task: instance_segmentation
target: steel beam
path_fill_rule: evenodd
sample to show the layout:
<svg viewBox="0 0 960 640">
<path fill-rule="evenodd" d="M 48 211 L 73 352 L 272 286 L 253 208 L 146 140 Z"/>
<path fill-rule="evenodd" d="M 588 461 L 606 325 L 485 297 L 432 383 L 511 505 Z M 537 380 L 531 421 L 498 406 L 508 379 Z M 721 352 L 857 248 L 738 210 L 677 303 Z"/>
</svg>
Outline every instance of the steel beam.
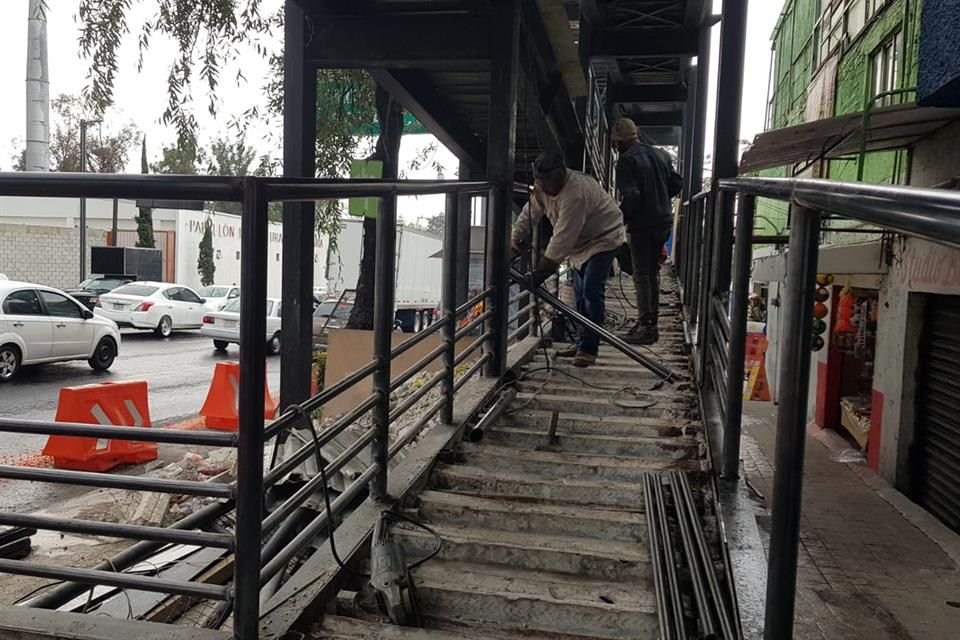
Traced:
<svg viewBox="0 0 960 640">
<path fill-rule="evenodd" d="M 696 30 L 680 29 L 638 29 L 602 30 L 594 29 L 591 34 L 591 47 L 589 53 L 591 57 L 601 56 L 623 58 L 664 57 L 689 56 L 696 55 L 698 50 L 698 39 Z"/>
<path fill-rule="evenodd" d="M 370 481 L 370 495 L 375 500 L 387 499 L 387 482 L 390 415 L 392 337 L 395 312 L 395 291 L 397 199 L 393 194 L 382 199 L 377 227 L 376 248 L 374 314 L 374 359 L 379 364 L 373 375 L 373 385 L 377 400 L 372 413 L 375 434 L 371 449 L 373 465 L 379 469 Z"/>
<path fill-rule="evenodd" d="M 725 0 L 723 6 L 720 41 L 719 65 L 716 120 L 713 162 L 713 177 L 719 179 L 738 176 L 739 140 L 743 86 L 746 28 L 747 24 L 747 0 Z"/>
<path fill-rule="evenodd" d="M 781 346 L 780 402 L 777 413 L 777 421 L 769 559 L 768 564 L 764 639 L 775 640 L 793 637 L 793 630 L 802 493 L 812 335 L 812 314 L 817 266 L 820 212 L 794 205 L 787 269 L 790 275 L 783 312 L 784 323 Z"/>
<path fill-rule="evenodd" d="M 671 102 L 685 102 L 688 98 L 688 88 L 681 84 L 613 84 L 607 87 L 610 94 L 609 100 L 614 103 L 648 103 Z"/>
<path fill-rule="evenodd" d="M 727 353 L 726 408 L 723 451 L 724 462 L 723 475 L 726 479 L 733 480 L 739 478 L 740 444 L 743 395 L 744 363 L 746 340 L 748 291 L 752 258 L 752 237 L 756 200 L 753 196 L 741 196 L 735 232 L 734 255 L 734 272 L 728 349 Z"/>
<path fill-rule="evenodd" d="M 508 312 L 510 247 L 509 237 L 511 225 L 515 166 L 516 123 L 519 67 L 520 1 L 516 0 L 493 0 L 493 17 L 494 32 L 491 40 L 492 64 L 491 73 L 487 168 L 487 178 L 495 185 L 491 188 L 488 212 L 486 286 L 494 288 L 489 302 L 493 315 L 486 325 L 486 331 L 493 334 L 487 351 L 491 357 L 484 371 L 487 376 L 499 378 L 505 371 L 508 335 L 507 316 Z"/>
<path fill-rule="evenodd" d="M 313 295 L 315 202 L 288 202 L 283 204 L 282 299 L 281 351 L 283 364 L 281 368 L 280 391 L 281 408 L 305 401 L 310 395 Z M 315 174 L 316 100 L 316 68 L 306 61 L 303 54 L 306 39 L 304 15 L 295 2 L 287 0 L 285 8 L 284 107 L 284 176 L 294 178 L 313 178 Z"/>
<path fill-rule="evenodd" d="M 266 346 L 264 338 L 266 332 L 267 256 L 269 225 L 264 183 L 255 177 L 244 178 L 244 195 L 241 240 L 242 263 L 241 267 L 240 338 L 243 348 L 240 353 L 240 375 L 238 392 L 239 438 L 237 463 L 236 542 L 234 629 L 237 640 L 256 640 L 258 636 L 259 612 L 259 579 L 263 509 L 264 423 L 264 390 L 266 379 Z"/>
<path fill-rule="evenodd" d="M 306 46 L 306 60 L 321 68 L 362 68 L 479 70 L 486 70 L 489 65 L 489 23 L 477 14 L 396 15 L 386 16 L 374 14 L 362 16 L 324 16 L 313 21 L 313 34 Z"/>
<path fill-rule="evenodd" d="M 370 74 L 376 82 L 402 104 L 404 108 L 412 114 L 446 147 L 463 162 L 467 162 L 472 166 L 482 166 L 486 151 L 483 141 L 457 119 L 447 99 L 440 95 L 428 85 L 421 74 L 415 71 L 401 70 L 369 69 Z"/>
<path fill-rule="evenodd" d="M 457 271 L 457 287 L 455 303 L 455 307 L 459 307 L 466 301 L 469 295 L 471 252 L 471 237 L 473 194 L 460 193 L 458 197 L 457 210 L 458 214 L 457 223 L 457 234 L 455 264 Z M 459 180 L 469 180 L 472 176 L 471 168 L 468 161 L 460 159 Z"/>
<path fill-rule="evenodd" d="M 707 112 L 710 89 L 709 81 L 710 71 L 711 28 L 704 24 L 700 29 L 699 35 L 696 74 L 696 90 L 693 122 L 691 150 L 690 194 L 693 195 L 701 191 L 703 184 L 703 169 L 706 139 Z"/>
</svg>

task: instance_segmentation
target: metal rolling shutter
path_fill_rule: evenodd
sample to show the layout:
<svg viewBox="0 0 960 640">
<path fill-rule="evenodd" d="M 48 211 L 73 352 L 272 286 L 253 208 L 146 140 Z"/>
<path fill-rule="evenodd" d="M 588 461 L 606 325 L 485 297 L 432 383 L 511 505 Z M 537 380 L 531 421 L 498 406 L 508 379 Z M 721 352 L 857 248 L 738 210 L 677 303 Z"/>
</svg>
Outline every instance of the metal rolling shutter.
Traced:
<svg viewBox="0 0 960 640">
<path fill-rule="evenodd" d="M 914 457 L 914 499 L 956 532 L 960 532 L 960 296 L 928 296 L 917 376 L 917 403 Z"/>
</svg>

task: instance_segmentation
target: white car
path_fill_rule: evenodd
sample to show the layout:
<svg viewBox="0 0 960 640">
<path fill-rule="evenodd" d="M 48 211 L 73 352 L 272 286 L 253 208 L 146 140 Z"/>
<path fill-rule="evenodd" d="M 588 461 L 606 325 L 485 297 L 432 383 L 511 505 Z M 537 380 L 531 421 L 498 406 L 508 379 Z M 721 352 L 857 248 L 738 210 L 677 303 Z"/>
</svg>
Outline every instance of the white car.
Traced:
<svg viewBox="0 0 960 640">
<path fill-rule="evenodd" d="M 225 307 L 227 303 L 239 297 L 240 293 L 239 287 L 235 286 L 209 285 L 198 289 L 197 293 L 200 297 L 205 299 L 205 305 L 209 310 L 218 311 Z"/>
<path fill-rule="evenodd" d="M 212 339 L 216 349 L 220 351 L 226 350 L 229 344 L 240 344 L 240 299 L 237 298 L 228 303 L 222 310 L 215 312 L 209 312 L 204 316 L 201 334 Z M 268 298 L 266 302 L 267 310 L 267 327 L 265 336 L 268 354 L 274 355 L 280 352 L 281 308 L 281 303 L 279 299 Z"/>
<path fill-rule="evenodd" d="M 204 315 L 209 311 L 204 305 L 206 301 L 193 290 L 188 287 L 169 283 L 139 281 L 124 285 L 102 296 L 94 312 L 98 315 L 112 320 L 121 328 L 126 327 L 144 330 L 152 330 L 162 337 L 169 337 L 174 330 L 200 329 Z"/>
<path fill-rule="evenodd" d="M 86 360 L 94 370 L 103 371 L 111 367 L 118 353 L 120 341 L 120 333 L 116 324 L 108 319 L 97 317 L 72 297 L 58 290 L 45 286 L 2 279 L 0 283 L 0 383 L 15 377 L 23 365 L 76 360 Z"/>
</svg>

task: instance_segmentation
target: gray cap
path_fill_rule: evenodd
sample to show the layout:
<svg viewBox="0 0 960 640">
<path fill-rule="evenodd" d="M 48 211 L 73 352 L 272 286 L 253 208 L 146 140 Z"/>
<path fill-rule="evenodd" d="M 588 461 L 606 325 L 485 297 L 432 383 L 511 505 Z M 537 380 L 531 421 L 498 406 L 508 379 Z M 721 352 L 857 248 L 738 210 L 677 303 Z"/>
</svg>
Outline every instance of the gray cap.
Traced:
<svg viewBox="0 0 960 640">
<path fill-rule="evenodd" d="M 562 154 L 554 151 L 543 151 L 537 157 L 534 163 L 534 178 L 544 178 L 559 173 L 565 173 L 566 169 L 565 162 Z"/>
</svg>

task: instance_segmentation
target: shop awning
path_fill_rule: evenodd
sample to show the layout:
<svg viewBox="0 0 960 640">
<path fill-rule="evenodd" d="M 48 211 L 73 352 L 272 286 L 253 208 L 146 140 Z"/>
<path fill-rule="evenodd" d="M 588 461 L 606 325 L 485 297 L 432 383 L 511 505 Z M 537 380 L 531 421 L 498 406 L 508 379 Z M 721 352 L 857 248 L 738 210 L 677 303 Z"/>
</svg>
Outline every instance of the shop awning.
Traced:
<svg viewBox="0 0 960 640">
<path fill-rule="evenodd" d="M 751 146 L 743 155 L 740 166 L 740 173 L 748 173 L 768 168 L 812 163 L 822 159 L 833 159 L 855 155 L 860 152 L 863 136 L 863 113 L 854 113 L 815 121 L 763 133 L 757 136 Z M 867 130 L 867 152 L 906 148 L 927 137 L 954 121 L 960 119 L 960 109 L 928 107 L 919 107 L 914 103 L 878 108 L 872 112 Z"/>
</svg>

